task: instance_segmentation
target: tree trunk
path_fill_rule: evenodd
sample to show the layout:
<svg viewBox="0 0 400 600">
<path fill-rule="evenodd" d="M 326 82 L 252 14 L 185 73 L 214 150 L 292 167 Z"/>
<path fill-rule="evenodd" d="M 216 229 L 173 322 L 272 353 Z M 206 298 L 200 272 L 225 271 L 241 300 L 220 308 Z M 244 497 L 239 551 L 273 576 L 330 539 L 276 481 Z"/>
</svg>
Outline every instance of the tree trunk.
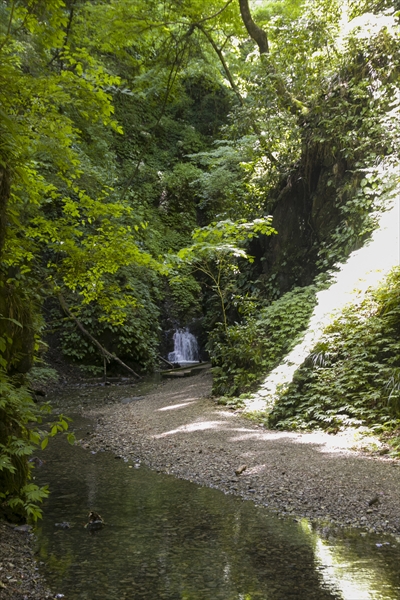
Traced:
<svg viewBox="0 0 400 600">
<path fill-rule="evenodd" d="M 232 75 L 226 62 L 221 48 L 218 47 L 213 38 L 210 32 L 205 29 L 202 25 L 197 25 L 198 29 L 203 33 L 220 59 L 222 65 L 225 73 L 230 84 L 232 89 L 236 95 L 238 99 L 241 106 L 244 107 L 245 103 L 243 98 L 240 93 L 236 85 Z M 251 126 L 254 132 L 257 136 L 260 144 L 265 154 L 273 164 L 277 162 L 275 158 L 268 149 L 265 144 L 265 142 L 261 135 L 260 130 L 257 125 L 253 120 Z"/>
<path fill-rule="evenodd" d="M 268 55 L 269 53 L 268 39 L 265 31 L 261 28 L 253 21 L 250 10 L 248 0 L 238 0 L 239 2 L 241 17 L 249 35 L 258 46 L 260 53 L 268 72 L 275 82 L 275 88 L 278 95 L 284 106 L 293 114 L 302 117 L 309 111 L 306 105 L 293 96 L 287 88 L 282 78 L 276 70 Z"/>
<path fill-rule="evenodd" d="M 9 174 L 8 169 L 4 167 L 0 167 L 0 256 L 5 241 L 6 223 L 6 213 L 7 205 L 10 193 L 10 178 Z"/>
<path fill-rule="evenodd" d="M 244 24 L 248 32 L 251 37 L 257 44 L 259 48 L 260 54 L 268 54 L 269 52 L 268 40 L 267 37 L 266 32 L 255 23 L 252 18 L 249 7 L 248 0 L 239 0 L 240 11 L 242 18 Z"/>
</svg>

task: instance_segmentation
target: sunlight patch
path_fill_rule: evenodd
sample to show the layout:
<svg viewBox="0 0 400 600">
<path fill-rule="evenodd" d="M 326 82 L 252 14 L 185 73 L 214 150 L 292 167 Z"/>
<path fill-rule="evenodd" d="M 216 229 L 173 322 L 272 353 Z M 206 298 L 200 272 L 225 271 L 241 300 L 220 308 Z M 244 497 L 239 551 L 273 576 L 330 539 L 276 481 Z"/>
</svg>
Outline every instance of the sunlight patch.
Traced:
<svg viewBox="0 0 400 600">
<path fill-rule="evenodd" d="M 400 265 L 400 243 L 399 239 L 400 225 L 399 203 L 400 189 L 399 184 L 395 190 L 393 206 L 381 215 L 378 228 L 373 232 L 372 237 L 362 248 L 352 253 L 346 263 L 342 264 L 338 272 L 334 274 L 334 281 L 330 287 L 317 293 L 317 303 L 304 337 L 285 358 L 280 365 L 270 372 L 258 390 L 246 403 L 245 412 L 260 412 L 272 408 L 281 393 L 291 382 L 294 374 L 310 353 L 326 328 L 347 304 L 361 302 L 367 290 L 378 285 L 394 267 Z"/>
<path fill-rule="evenodd" d="M 171 405 L 157 409 L 158 412 L 172 410 L 182 408 L 186 406 L 191 405 L 197 401 L 197 399 L 195 398 L 193 398 L 183 403 Z"/>
</svg>

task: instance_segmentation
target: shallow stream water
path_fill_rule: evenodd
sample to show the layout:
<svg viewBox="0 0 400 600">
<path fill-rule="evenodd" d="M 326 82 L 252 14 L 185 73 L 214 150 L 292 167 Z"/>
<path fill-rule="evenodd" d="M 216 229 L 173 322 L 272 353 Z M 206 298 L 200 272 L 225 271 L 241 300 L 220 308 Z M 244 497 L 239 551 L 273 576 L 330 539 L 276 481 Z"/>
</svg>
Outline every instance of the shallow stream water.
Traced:
<svg viewBox="0 0 400 600">
<path fill-rule="evenodd" d="M 150 470 L 134 462 L 125 462 L 106 452 L 92 453 L 56 437 L 42 455 L 46 462 L 36 473 L 36 482 L 50 484 L 52 494 L 46 502 L 44 518 L 37 528 L 39 561 L 52 588 L 68 600 L 219 600 L 318 600 L 333 599 L 356 600 L 392 600 L 400 598 L 400 543 L 393 538 L 336 529 L 329 526 L 314 528 L 305 520 L 281 519 L 248 501 Z M 91 531 L 84 527 L 90 510 L 100 513 L 106 524 L 101 530 Z M 92 423 L 78 416 L 73 424 L 78 437 L 92 431 Z M 63 529 L 55 524 L 65 522 L 70 524 L 70 529 Z"/>
</svg>

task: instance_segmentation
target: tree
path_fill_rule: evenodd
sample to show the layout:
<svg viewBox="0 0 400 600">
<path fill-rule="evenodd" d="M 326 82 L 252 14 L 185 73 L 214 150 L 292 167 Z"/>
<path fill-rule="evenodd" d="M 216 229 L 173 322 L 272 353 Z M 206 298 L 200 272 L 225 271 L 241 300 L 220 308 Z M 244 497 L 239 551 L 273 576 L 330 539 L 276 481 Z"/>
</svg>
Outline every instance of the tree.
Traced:
<svg viewBox="0 0 400 600">
<path fill-rule="evenodd" d="M 48 436 L 67 429 L 67 421 L 62 417 L 51 426 L 50 432 L 27 427 L 28 422 L 40 422 L 41 417 L 19 375 L 30 368 L 41 325 L 40 310 L 43 299 L 66 289 L 80 297 L 84 303 L 98 302 L 103 307 L 103 317 L 113 322 L 121 322 L 125 307 L 136 303 L 131 294 L 117 297 L 118 284 L 114 279 L 114 297 L 105 288 L 105 277 L 134 262 L 149 268 L 157 268 L 157 261 L 139 247 L 140 233 L 146 225 L 134 218 L 132 208 L 112 196 L 112 189 L 93 167 L 82 151 L 83 128 L 78 126 L 80 118 L 88 125 L 102 124 L 119 134 L 123 131 L 112 117 L 113 109 L 110 95 L 104 89 L 120 82 L 119 78 L 111 75 L 82 48 L 71 51 L 66 42 L 70 39 L 73 8 L 68 12 L 62 2 L 54 1 L 43 6 L 40 2 L 2 4 L 0 23 L 0 130 L 1 134 L 0 159 L 0 290 L 0 451 L 0 496 L 3 511 L 10 510 L 35 518 L 41 514 L 36 505 L 48 492 L 26 481 L 30 474 L 27 459 L 37 445 L 45 446 Z M 21 348 L 26 357 L 21 361 Z M 87 192 L 88 182 L 92 191 Z"/>
<path fill-rule="evenodd" d="M 227 284 L 230 278 L 239 272 L 237 259 L 242 259 L 252 262 L 252 258 L 243 247 L 245 243 L 257 235 L 271 235 L 277 233 L 271 225 L 271 216 L 251 222 L 242 222 L 222 221 L 194 231 L 192 237 L 194 243 L 190 246 L 179 251 L 175 259 L 180 263 L 192 265 L 194 269 L 204 274 L 211 282 L 211 288 L 219 299 L 224 330 L 226 331 L 228 326 L 226 310 L 226 302 Z"/>
<path fill-rule="evenodd" d="M 377 168 L 376 160 L 398 149 L 398 134 L 383 135 L 382 120 L 388 119 L 397 133 L 398 102 L 389 107 L 387 97 L 398 97 L 398 46 L 395 14 L 381 13 L 375 2 L 351 4 L 347 18 L 341 3 L 323 0 L 267 2 L 250 11 L 249 2 L 229 0 L 166 2 L 138 0 L 114 0 L 110 3 L 9 0 L 0 5 L 0 332 L 4 391 L 9 414 L 24 404 L 23 374 L 30 367 L 43 329 L 42 306 L 47 298 L 65 298 L 68 316 L 58 314 L 67 347 L 81 360 L 90 361 L 91 352 L 83 353 L 75 330 L 78 322 L 104 349 L 107 338 L 143 370 L 153 367 L 159 342 L 160 308 L 166 294 L 162 276 L 169 271 L 161 258 L 169 250 L 206 277 L 218 302 L 224 330 L 229 322 L 228 285 L 250 259 L 245 244 L 280 200 L 282 185 L 289 187 L 296 177 L 304 182 L 305 201 L 312 202 L 313 173 L 325 173 L 330 164 L 356 173 L 349 186 L 359 186 L 361 168 Z M 373 204 L 366 196 L 374 190 L 368 183 L 351 204 L 348 189 L 338 187 L 336 207 L 344 219 L 338 230 L 324 241 L 317 240 L 321 263 L 331 264 L 369 228 L 365 215 Z M 373 10 L 373 23 L 361 29 L 355 23 L 345 36 L 340 25 Z M 185 308 L 196 288 L 192 278 L 188 278 Z M 25 420 L 18 420 L 19 433 L 26 441 Z M 339 184 L 334 172 L 331 189 Z M 250 273 L 242 275 L 251 286 Z"/>
</svg>

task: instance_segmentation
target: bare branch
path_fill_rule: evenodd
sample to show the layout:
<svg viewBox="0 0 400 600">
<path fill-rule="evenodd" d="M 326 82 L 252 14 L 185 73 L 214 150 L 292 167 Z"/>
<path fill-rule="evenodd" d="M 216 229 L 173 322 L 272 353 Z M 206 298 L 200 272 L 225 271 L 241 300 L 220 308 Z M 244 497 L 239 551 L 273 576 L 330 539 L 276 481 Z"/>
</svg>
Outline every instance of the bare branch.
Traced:
<svg viewBox="0 0 400 600">
<path fill-rule="evenodd" d="M 72 319 L 80 330 L 98 349 L 101 353 L 103 357 L 110 361 L 110 360 L 114 360 L 117 362 L 136 377 L 140 379 L 143 378 L 138 374 L 115 355 L 111 353 L 102 346 L 84 327 L 77 317 L 71 313 L 61 292 L 58 297 L 60 304 L 65 313 Z"/>
<path fill-rule="evenodd" d="M 158 359 L 160 360 L 172 368 L 174 368 L 174 365 L 170 362 L 164 358 L 160 355 L 158 355 Z"/>
<path fill-rule="evenodd" d="M 228 1 L 219 11 L 212 15 L 204 18 L 199 21 L 198 20 L 198 24 L 202 23 L 209 20 L 213 19 L 223 12 L 232 2 L 234 0 L 228 0 Z"/>
</svg>

